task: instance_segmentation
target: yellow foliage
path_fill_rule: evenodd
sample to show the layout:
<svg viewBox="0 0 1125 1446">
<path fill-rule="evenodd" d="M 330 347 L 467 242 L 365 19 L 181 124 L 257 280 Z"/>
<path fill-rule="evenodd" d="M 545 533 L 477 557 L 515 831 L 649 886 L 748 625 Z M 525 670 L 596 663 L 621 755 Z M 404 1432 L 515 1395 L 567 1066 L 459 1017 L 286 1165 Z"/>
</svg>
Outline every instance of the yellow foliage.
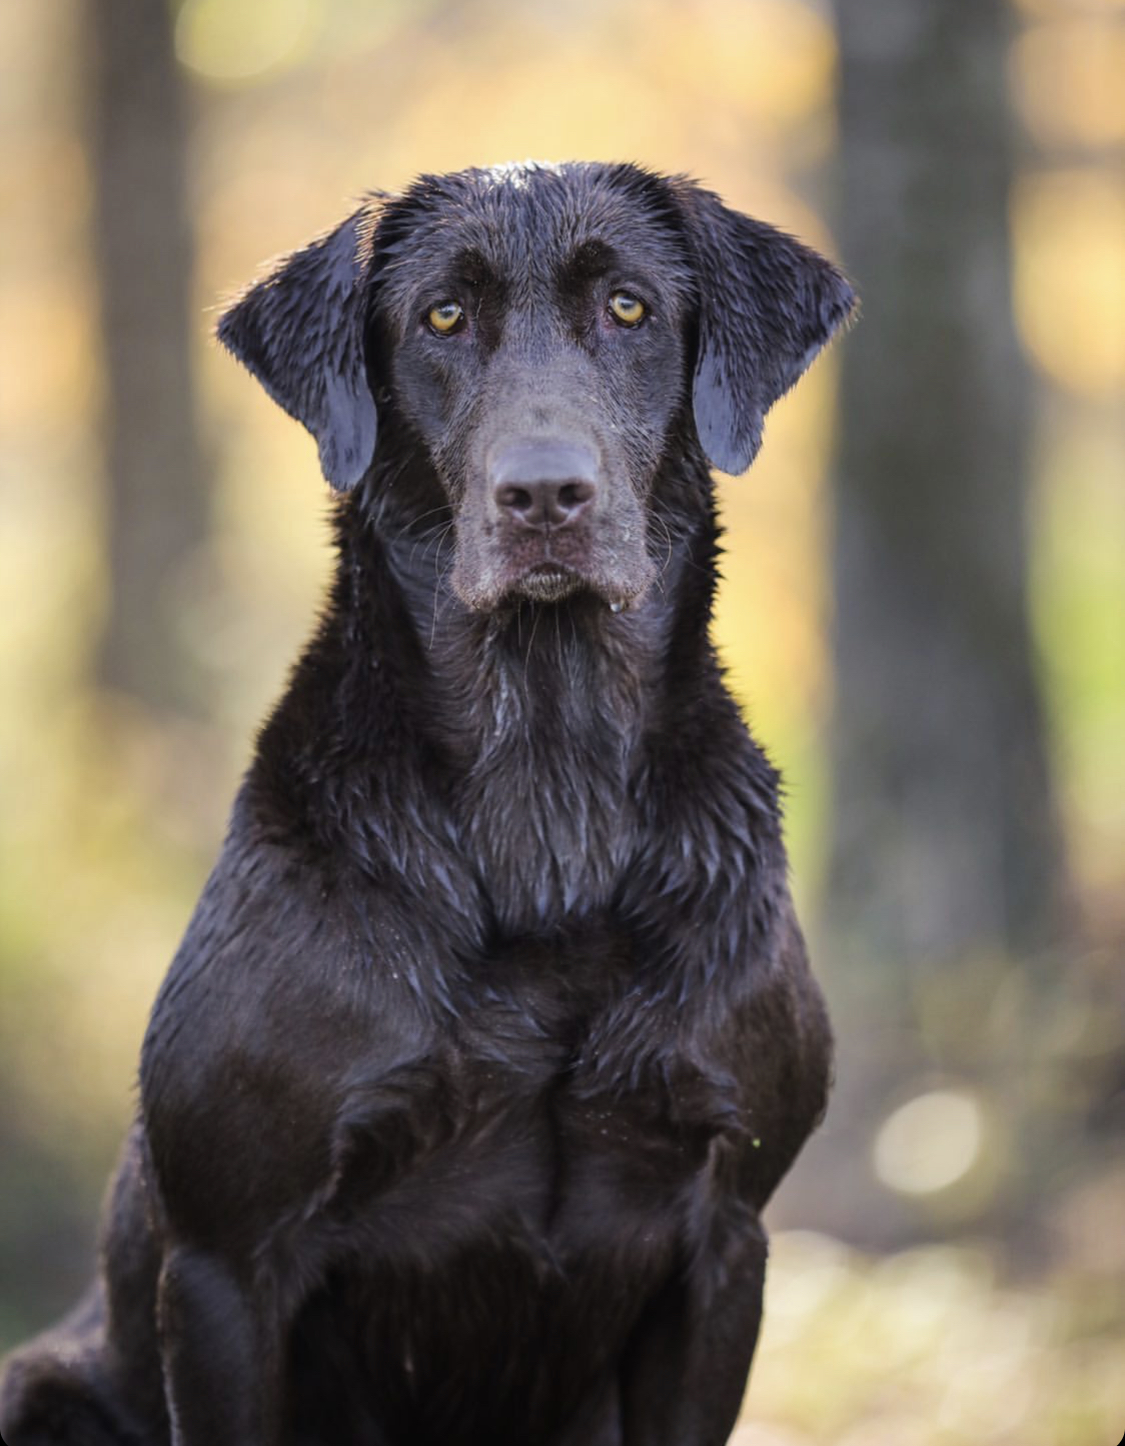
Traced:
<svg viewBox="0 0 1125 1446">
<path fill-rule="evenodd" d="M 1125 14 L 1076 13 L 1031 28 L 1017 39 L 1013 47 L 1010 66 L 1014 92 L 1022 114 L 1033 134 L 1043 145 L 1111 145 L 1125 140 Z"/>
<path fill-rule="evenodd" d="M 1075 391 L 1102 398 L 1125 387 L 1125 186 L 1119 177 L 1096 170 L 1068 170 L 1027 176 L 1016 187 L 1012 203 L 1015 315 L 1021 336 L 1034 360 L 1049 376 Z"/>
</svg>

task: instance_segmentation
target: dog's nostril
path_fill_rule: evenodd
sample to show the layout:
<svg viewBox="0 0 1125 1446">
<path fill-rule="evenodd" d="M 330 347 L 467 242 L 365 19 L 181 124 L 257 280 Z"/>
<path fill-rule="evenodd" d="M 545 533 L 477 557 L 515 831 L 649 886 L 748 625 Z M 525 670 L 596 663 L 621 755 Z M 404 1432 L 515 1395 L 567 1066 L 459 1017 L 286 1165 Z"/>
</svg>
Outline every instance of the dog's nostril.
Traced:
<svg viewBox="0 0 1125 1446">
<path fill-rule="evenodd" d="M 594 494 L 594 488 L 592 483 L 585 481 L 564 482 L 559 489 L 558 498 L 558 506 L 568 514 L 579 509 L 592 499 Z"/>
<path fill-rule="evenodd" d="M 518 513 L 527 512 L 533 505 L 533 495 L 527 488 L 509 484 L 496 488 L 496 500 L 501 509 L 509 509 Z"/>
</svg>

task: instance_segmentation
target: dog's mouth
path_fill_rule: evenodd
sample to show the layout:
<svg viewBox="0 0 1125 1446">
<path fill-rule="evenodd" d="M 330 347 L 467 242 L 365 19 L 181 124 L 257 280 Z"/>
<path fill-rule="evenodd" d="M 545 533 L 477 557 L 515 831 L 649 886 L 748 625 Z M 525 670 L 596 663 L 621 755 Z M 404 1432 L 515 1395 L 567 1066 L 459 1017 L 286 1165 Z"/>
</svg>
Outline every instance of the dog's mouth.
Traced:
<svg viewBox="0 0 1125 1446">
<path fill-rule="evenodd" d="M 549 603 L 560 601 L 589 584 L 574 570 L 556 562 L 543 562 L 529 568 L 516 579 L 511 590 L 516 595 L 532 601 Z"/>
<path fill-rule="evenodd" d="M 655 569 L 645 550 L 623 545 L 614 533 L 607 543 L 584 532 L 562 530 L 558 536 L 524 535 L 484 537 L 472 525 L 461 528 L 448 580 L 453 591 L 471 610 L 488 612 L 526 605 L 551 605 L 584 599 L 599 602 L 612 614 L 634 608 L 652 581 Z"/>
<path fill-rule="evenodd" d="M 624 592 L 608 591 L 576 571 L 556 564 L 543 564 L 527 571 L 513 584 L 508 593 L 510 598 L 539 603 L 556 603 L 581 593 L 599 600 L 613 613 L 617 614 L 630 607 L 634 598 Z"/>
</svg>

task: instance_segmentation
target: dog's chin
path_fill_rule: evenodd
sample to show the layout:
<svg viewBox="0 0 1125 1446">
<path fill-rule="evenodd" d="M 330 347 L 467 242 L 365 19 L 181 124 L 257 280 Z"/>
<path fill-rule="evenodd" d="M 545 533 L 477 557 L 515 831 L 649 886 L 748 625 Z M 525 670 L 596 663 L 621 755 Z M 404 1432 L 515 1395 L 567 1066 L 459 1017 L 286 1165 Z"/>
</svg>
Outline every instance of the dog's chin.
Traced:
<svg viewBox="0 0 1125 1446">
<path fill-rule="evenodd" d="M 541 603 L 553 603 L 558 602 L 580 591 L 589 589 L 590 584 L 576 572 L 568 568 L 555 565 L 540 565 L 528 570 L 515 580 L 509 590 L 511 598 Z"/>
<path fill-rule="evenodd" d="M 647 590 L 650 578 L 610 580 L 552 561 L 482 579 L 472 578 L 473 585 L 466 586 L 467 580 L 457 567 L 449 580 L 454 592 L 467 607 L 474 611 L 487 613 L 502 612 L 525 605 L 551 605 L 571 600 L 599 605 L 614 614 L 635 607 Z"/>
<path fill-rule="evenodd" d="M 585 600 L 604 607 L 614 614 L 624 611 L 636 602 L 637 592 L 614 588 L 564 566 L 554 565 L 539 565 L 516 578 L 508 588 L 502 602 L 514 603 L 553 604 L 572 599 L 578 601 Z"/>
</svg>

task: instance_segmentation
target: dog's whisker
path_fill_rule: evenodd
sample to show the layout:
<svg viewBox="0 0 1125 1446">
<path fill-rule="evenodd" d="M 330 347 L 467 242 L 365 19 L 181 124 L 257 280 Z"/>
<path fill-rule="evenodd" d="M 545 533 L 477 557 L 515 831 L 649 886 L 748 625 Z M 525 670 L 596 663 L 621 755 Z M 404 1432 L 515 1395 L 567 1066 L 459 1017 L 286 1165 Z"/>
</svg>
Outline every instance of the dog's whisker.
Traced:
<svg viewBox="0 0 1125 1446">
<path fill-rule="evenodd" d="M 536 633 L 543 610 L 542 607 L 536 607 L 534 611 L 531 631 L 529 637 L 527 649 L 524 659 L 524 669 L 526 674 L 530 666 L 530 661 Z"/>
</svg>

